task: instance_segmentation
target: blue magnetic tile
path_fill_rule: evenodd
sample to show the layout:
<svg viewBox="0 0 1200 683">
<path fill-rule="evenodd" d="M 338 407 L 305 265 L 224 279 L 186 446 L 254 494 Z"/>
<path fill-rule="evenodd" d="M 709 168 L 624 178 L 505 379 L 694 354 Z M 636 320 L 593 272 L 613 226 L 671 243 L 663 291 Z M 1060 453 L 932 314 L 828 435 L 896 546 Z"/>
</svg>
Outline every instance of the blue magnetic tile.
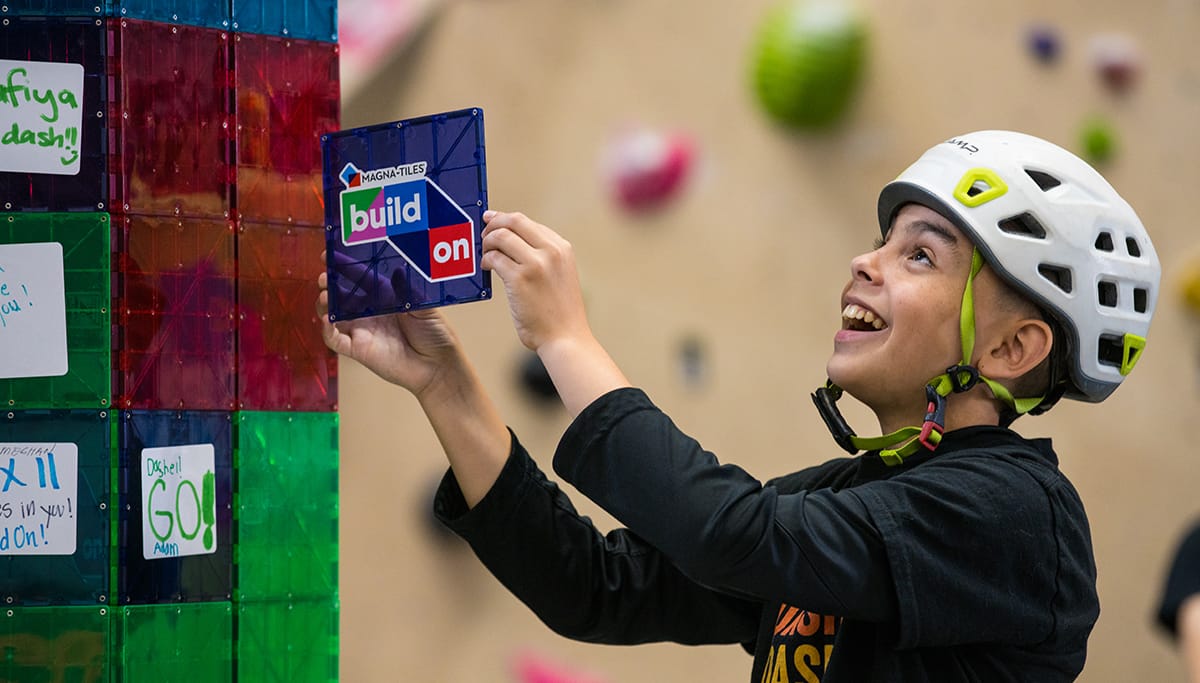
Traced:
<svg viewBox="0 0 1200 683">
<path fill-rule="evenodd" d="M 29 15 L 42 16 L 106 16 L 107 6 L 111 0 L 7 0 L 0 5 L 0 15 L 19 16 Z"/>
<path fill-rule="evenodd" d="M 341 320 L 483 300 L 491 297 L 491 274 L 479 267 L 482 215 L 487 208 L 483 110 L 475 108 L 331 133 L 322 137 L 328 283 L 331 320 Z"/>
<path fill-rule="evenodd" d="M 69 138 L 64 138 L 64 153 L 79 151 L 79 172 L 74 175 L 35 173 L 0 172 L 0 211 L 87 211 L 108 210 L 107 84 L 108 32 L 105 20 L 97 18 L 54 19 L 25 17 L 15 17 L 0 22 L 0 59 L 6 60 L 81 64 L 84 71 L 82 122 L 77 149 L 72 146 Z M 9 74 L 0 74 L 0 80 L 7 84 Z"/>
<path fill-rule="evenodd" d="M 168 23 L 174 23 L 214 28 L 231 28 L 230 7 L 228 0 L 110 0 L 112 4 L 111 15 L 126 18 L 150 20 Z"/>
<path fill-rule="evenodd" d="M 80 410 L 17 410 L 0 417 L 0 492 L 0 594 L 6 603 L 19 605 L 92 604 L 107 602 L 110 558 L 110 420 L 108 411 Z M 35 456 L 14 447 L 18 444 L 75 444 L 76 490 L 72 504 L 53 494 L 59 479 L 68 477 L 61 449 L 57 463 L 52 463 L 50 456 Z M 38 547 L 48 525 L 64 522 L 75 525 L 73 554 L 45 555 L 22 554 Z M 62 538 L 53 533 L 48 538 Z"/>
<path fill-rule="evenodd" d="M 289 0 L 285 2 L 273 2 L 269 0 L 232 0 L 232 27 L 235 31 L 331 42 L 337 42 L 337 0 Z"/>
<path fill-rule="evenodd" d="M 231 596 L 232 576 L 232 413 L 210 411 L 136 411 L 121 411 L 119 418 L 119 458 L 118 485 L 120 495 L 117 586 L 121 605 L 228 600 Z M 215 553 L 146 559 L 143 553 L 143 529 L 142 476 L 144 464 L 142 454 L 144 449 L 212 443 L 215 458 L 216 540 Z"/>
</svg>

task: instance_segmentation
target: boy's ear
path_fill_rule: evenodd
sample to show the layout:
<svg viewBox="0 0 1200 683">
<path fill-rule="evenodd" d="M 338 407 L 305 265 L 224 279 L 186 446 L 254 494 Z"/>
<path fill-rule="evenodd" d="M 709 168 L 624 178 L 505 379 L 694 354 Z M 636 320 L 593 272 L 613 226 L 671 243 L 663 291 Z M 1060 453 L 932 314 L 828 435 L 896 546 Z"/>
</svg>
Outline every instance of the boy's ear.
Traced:
<svg viewBox="0 0 1200 683">
<path fill-rule="evenodd" d="M 998 380 L 1019 378 L 1035 368 L 1049 355 L 1053 341 L 1053 334 L 1049 325 L 1043 320 L 1032 317 L 1013 321 L 980 360 L 978 368 L 983 376 Z"/>
</svg>

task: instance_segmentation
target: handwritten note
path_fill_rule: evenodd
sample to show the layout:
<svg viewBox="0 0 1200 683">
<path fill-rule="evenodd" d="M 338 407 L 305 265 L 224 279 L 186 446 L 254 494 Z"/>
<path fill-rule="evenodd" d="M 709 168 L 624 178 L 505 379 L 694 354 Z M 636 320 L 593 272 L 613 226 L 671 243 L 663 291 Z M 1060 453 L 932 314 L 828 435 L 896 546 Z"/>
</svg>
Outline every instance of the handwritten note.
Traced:
<svg viewBox="0 0 1200 683">
<path fill-rule="evenodd" d="M 0 443 L 0 555 L 72 555 L 76 552 L 78 501 L 78 446 L 73 443 L 40 443 Z"/>
<path fill-rule="evenodd" d="M 215 480 L 215 451 L 212 443 L 143 449 L 142 454 L 143 556 L 146 560 L 215 553 L 217 547 L 215 523 L 216 511 Z"/>
<path fill-rule="evenodd" d="M 0 245 L 0 378 L 64 376 L 68 370 L 63 246 L 56 242 Z"/>
<path fill-rule="evenodd" d="M 9 171 L 67 175 L 78 175 L 80 162 L 84 69 L 80 63 L 0 60 L 0 171 Z"/>
</svg>

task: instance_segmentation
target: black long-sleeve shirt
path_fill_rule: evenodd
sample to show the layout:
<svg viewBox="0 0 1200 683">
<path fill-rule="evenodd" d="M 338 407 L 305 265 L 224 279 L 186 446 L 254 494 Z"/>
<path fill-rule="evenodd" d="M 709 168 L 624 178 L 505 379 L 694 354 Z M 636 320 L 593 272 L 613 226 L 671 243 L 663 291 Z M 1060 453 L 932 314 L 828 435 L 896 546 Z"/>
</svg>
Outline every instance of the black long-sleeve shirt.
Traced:
<svg viewBox="0 0 1200 683">
<path fill-rule="evenodd" d="M 555 470 L 627 527 L 602 535 L 538 469 L 514 436 L 512 453 L 492 490 L 470 511 L 449 472 L 434 503 L 438 517 L 467 540 L 493 574 L 555 631 L 575 639 L 617 644 L 669 641 L 691 644 L 740 643 L 755 655 L 751 681 L 1057 681 L 1074 679 L 1084 664 L 1087 637 L 1099 613 L 1090 536 L 1083 508 L 1046 441 L 1027 441 L 1005 428 L 976 427 L 948 432 L 936 452 L 916 454 L 899 467 L 888 467 L 874 454 L 836 459 L 762 484 L 737 466 L 723 465 L 680 430 L 637 389 L 607 393 L 583 411 L 567 430 L 555 455 Z"/>
</svg>

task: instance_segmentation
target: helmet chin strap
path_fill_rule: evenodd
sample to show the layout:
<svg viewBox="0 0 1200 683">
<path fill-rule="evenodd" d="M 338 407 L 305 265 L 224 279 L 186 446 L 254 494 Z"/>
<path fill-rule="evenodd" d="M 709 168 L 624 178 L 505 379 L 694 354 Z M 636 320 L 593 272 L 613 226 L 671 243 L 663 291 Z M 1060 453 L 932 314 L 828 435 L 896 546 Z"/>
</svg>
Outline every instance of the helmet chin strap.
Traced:
<svg viewBox="0 0 1200 683">
<path fill-rule="evenodd" d="M 975 321 L 973 297 L 973 282 L 984 263 L 979 250 L 974 248 L 970 271 L 963 294 L 960 312 L 960 335 L 962 350 L 962 360 L 928 382 L 925 387 L 927 406 L 922 427 L 910 426 L 879 437 L 860 437 L 855 434 L 837 408 L 836 403 L 845 392 L 830 381 L 813 393 L 812 398 L 822 418 L 838 445 L 852 454 L 865 450 L 879 450 L 880 457 L 888 465 L 898 465 L 920 449 L 935 450 L 940 442 L 945 429 L 945 416 L 947 397 L 952 393 L 966 392 L 982 381 L 990 390 L 993 396 L 1020 414 L 1030 411 L 1042 401 L 1043 397 L 1017 399 L 1002 385 L 981 375 L 970 363 L 975 341 Z"/>
</svg>

